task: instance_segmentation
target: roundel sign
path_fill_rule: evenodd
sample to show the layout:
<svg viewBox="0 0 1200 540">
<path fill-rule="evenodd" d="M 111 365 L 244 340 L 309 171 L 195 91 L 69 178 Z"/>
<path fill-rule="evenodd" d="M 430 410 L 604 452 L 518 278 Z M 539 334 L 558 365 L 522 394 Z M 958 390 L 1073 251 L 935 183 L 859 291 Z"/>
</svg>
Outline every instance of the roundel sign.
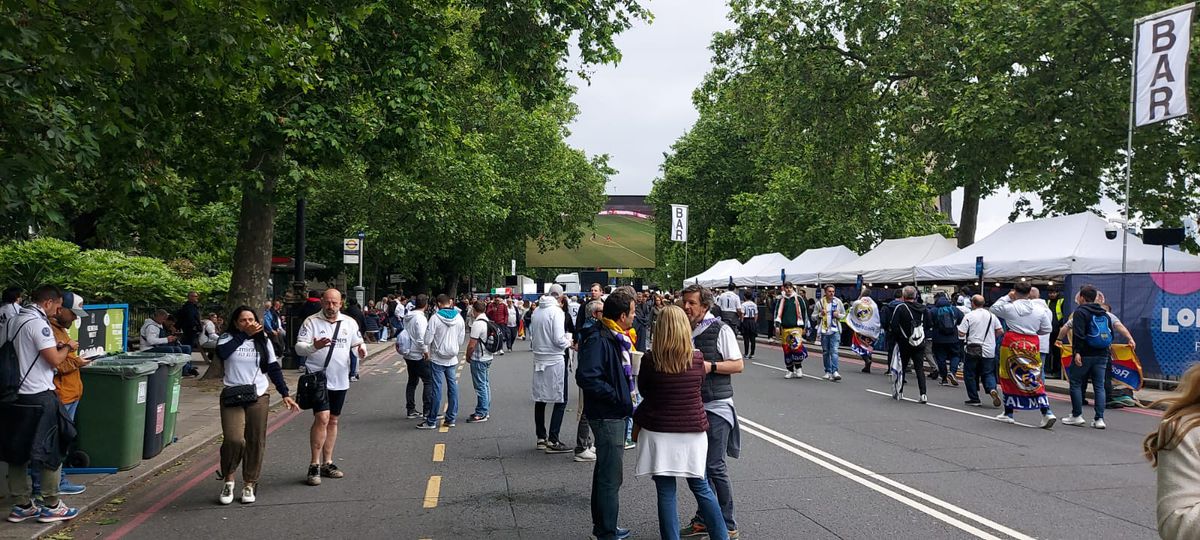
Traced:
<svg viewBox="0 0 1200 540">
<path fill-rule="evenodd" d="M 357 238 L 345 238 L 343 241 L 343 262 L 346 264 L 357 264 L 360 262 L 361 248 L 361 241 Z"/>
<path fill-rule="evenodd" d="M 359 248 L 359 242 L 357 238 L 344 239 L 344 250 L 348 253 L 357 253 Z"/>
</svg>

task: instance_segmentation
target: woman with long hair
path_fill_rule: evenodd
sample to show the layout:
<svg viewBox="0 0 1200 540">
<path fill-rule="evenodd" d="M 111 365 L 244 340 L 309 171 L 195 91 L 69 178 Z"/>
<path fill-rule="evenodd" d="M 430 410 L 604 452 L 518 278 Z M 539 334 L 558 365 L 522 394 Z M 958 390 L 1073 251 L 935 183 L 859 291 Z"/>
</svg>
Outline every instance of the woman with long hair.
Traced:
<svg viewBox="0 0 1200 540">
<path fill-rule="evenodd" d="M 634 413 L 635 430 L 634 435 L 638 443 L 636 475 L 651 475 L 656 486 L 660 536 L 665 539 L 680 539 L 676 493 L 676 478 L 684 477 L 697 501 L 700 514 L 713 540 L 727 540 L 728 534 L 719 504 L 705 476 L 708 422 L 701 396 L 701 386 L 706 376 L 705 363 L 699 351 L 694 350 L 691 338 L 691 326 L 685 312 L 677 306 L 666 306 L 660 312 L 653 331 L 655 338 L 653 350 L 642 359 L 637 386 L 643 400 Z"/>
<path fill-rule="evenodd" d="M 1158 401 L 1167 406 L 1158 430 L 1148 435 L 1143 442 L 1144 455 L 1157 470 L 1157 522 L 1160 537 L 1167 540 L 1173 539 L 1194 538 L 1200 528 L 1200 428 L 1200 378 L 1200 364 L 1193 364 L 1182 377 L 1176 395 Z"/>
<path fill-rule="evenodd" d="M 223 441 L 220 451 L 220 464 L 219 477 L 225 481 L 219 499 L 220 504 L 229 504 L 233 501 L 235 484 L 232 476 L 241 464 L 244 485 L 240 501 L 245 504 L 256 501 L 256 487 L 260 474 L 265 450 L 267 419 L 270 402 L 267 382 L 268 376 L 282 397 L 287 408 L 298 411 L 299 407 L 291 397 L 279 363 L 276 358 L 256 313 L 250 307 L 242 305 L 232 311 L 226 333 L 221 336 L 217 346 L 217 354 L 224 362 L 225 372 L 220 411 Z"/>
</svg>

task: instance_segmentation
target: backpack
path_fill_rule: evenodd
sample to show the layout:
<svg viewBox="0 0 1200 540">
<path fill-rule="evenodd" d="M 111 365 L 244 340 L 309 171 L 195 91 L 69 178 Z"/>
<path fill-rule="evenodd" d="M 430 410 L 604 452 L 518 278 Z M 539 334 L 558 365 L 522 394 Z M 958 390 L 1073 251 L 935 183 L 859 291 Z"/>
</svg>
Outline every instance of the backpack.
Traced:
<svg viewBox="0 0 1200 540">
<path fill-rule="evenodd" d="M 504 342 L 503 331 L 498 324 L 489 319 L 483 319 L 487 326 L 487 332 L 481 344 L 488 353 L 495 353 L 500 351 L 503 347 Z"/>
<path fill-rule="evenodd" d="M 412 349 L 412 340 L 407 331 L 402 330 L 397 333 L 395 346 L 398 353 L 403 357 L 405 357 L 411 353 Z"/>
<path fill-rule="evenodd" d="M 1110 323 L 1111 319 L 1107 314 L 1102 315 L 1093 315 L 1091 319 L 1085 339 L 1088 346 L 1094 349 L 1102 350 L 1106 350 L 1111 346 L 1113 341 Z"/>
<path fill-rule="evenodd" d="M 939 335 L 946 336 L 957 336 L 957 325 L 955 321 L 955 313 L 959 310 L 952 306 L 944 306 L 937 309 L 937 316 L 935 320 L 936 324 L 936 329 Z"/>
<path fill-rule="evenodd" d="M 16 340 L 24 326 L 35 319 L 31 318 L 20 325 L 12 336 L 5 335 L 6 340 L 0 347 L 0 404 L 10 404 L 16 401 L 20 387 L 38 360 L 36 359 L 22 376 L 16 344 Z"/>
<path fill-rule="evenodd" d="M 913 326 L 910 334 L 907 338 L 909 345 L 913 347 L 919 347 L 924 343 L 925 339 L 923 316 L 920 320 L 914 317 L 914 314 L 909 306 L 905 303 L 904 308 L 909 311 Z"/>
</svg>

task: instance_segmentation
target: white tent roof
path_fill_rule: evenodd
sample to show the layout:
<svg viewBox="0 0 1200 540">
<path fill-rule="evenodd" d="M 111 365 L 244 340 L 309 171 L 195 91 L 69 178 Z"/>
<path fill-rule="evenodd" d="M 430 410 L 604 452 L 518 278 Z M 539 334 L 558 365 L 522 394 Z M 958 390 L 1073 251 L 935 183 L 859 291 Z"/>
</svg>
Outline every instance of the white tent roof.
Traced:
<svg viewBox="0 0 1200 540">
<path fill-rule="evenodd" d="M 988 236 L 961 251 L 920 265 L 916 270 L 919 281 L 961 281 L 974 280 L 976 275 L 976 256 L 984 257 L 984 274 L 986 279 L 1008 280 L 1022 277 L 1037 278 L 1059 278 L 1068 274 L 1121 273 L 1122 243 L 1120 235 L 1111 241 L 1105 237 L 1106 220 L 1089 212 L 1004 225 Z M 1139 237 L 1129 235 L 1127 266 L 1129 272 L 1160 272 L 1163 253 L 1160 247 L 1144 245 Z M 1200 258 L 1166 249 L 1166 271 L 1200 271 Z"/>
<path fill-rule="evenodd" d="M 792 261 L 778 252 L 754 256 L 745 263 L 739 271 L 733 274 L 734 282 L 736 286 L 782 286 L 781 271 Z"/>
<path fill-rule="evenodd" d="M 913 282 L 915 267 L 927 262 L 944 257 L 958 251 L 955 241 L 946 238 L 938 234 L 924 236 L 885 240 L 873 249 L 852 262 L 821 273 L 821 281 L 827 283 L 854 283 L 858 274 L 863 275 L 864 283 Z"/>
<path fill-rule="evenodd" d="M 706 287 L 723 286 L 727 286 L 731 276 L 742 268 L 742 263 L 735 259 L 720 260 L 707 270 L 686 280 L 685 285 L 699 282 L 698 283 Z"/>
<path fill-rule="evenodd" d="M 857 259 L 859 255 L 844 246 L 839 246 L 810 249 L 802 253 L 784 267 L 788 281 L 798 284 L 816 283 L 820 281 L 819 274 L 828 270 L 848 263 Z"/>
</svg>

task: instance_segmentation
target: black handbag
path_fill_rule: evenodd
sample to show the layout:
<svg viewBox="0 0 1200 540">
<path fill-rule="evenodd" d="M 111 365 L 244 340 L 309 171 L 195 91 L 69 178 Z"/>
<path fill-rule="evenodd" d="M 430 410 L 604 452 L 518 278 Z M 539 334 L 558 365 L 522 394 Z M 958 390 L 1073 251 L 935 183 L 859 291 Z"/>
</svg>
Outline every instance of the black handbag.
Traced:
<svg viewBox="0 0 1200 540">
<path fill-rule="evenodd" d="M 226 407 L 247 406 L 256 403 L 260 397 L 255 384 L 244 384 L 242 385 L 228 386 L 224 387 L 220 395 L 220 401 L 222 406 Z M 259 359 L 259 367 L 261 372 L 266 372 L 267 356 L 265 353 L 265 347 L 270 345 L 265 343 L 265 339 L 255 339 L 254 343 Z"/>
<path fill-rule="evenodd" d="M 299 407 L 304 410 L 313 409 L 316 405 L 326 403 L 328 399 L 327 392 L 327 380 L 325 372 L 330 362 L 340 330 L 341 320 L 336 323 L 332 341 L 330 345 L 322 370 L 314 373 L 306 373 L 299 378 L 296 394 L 296 401 Z"/>
</svg>

